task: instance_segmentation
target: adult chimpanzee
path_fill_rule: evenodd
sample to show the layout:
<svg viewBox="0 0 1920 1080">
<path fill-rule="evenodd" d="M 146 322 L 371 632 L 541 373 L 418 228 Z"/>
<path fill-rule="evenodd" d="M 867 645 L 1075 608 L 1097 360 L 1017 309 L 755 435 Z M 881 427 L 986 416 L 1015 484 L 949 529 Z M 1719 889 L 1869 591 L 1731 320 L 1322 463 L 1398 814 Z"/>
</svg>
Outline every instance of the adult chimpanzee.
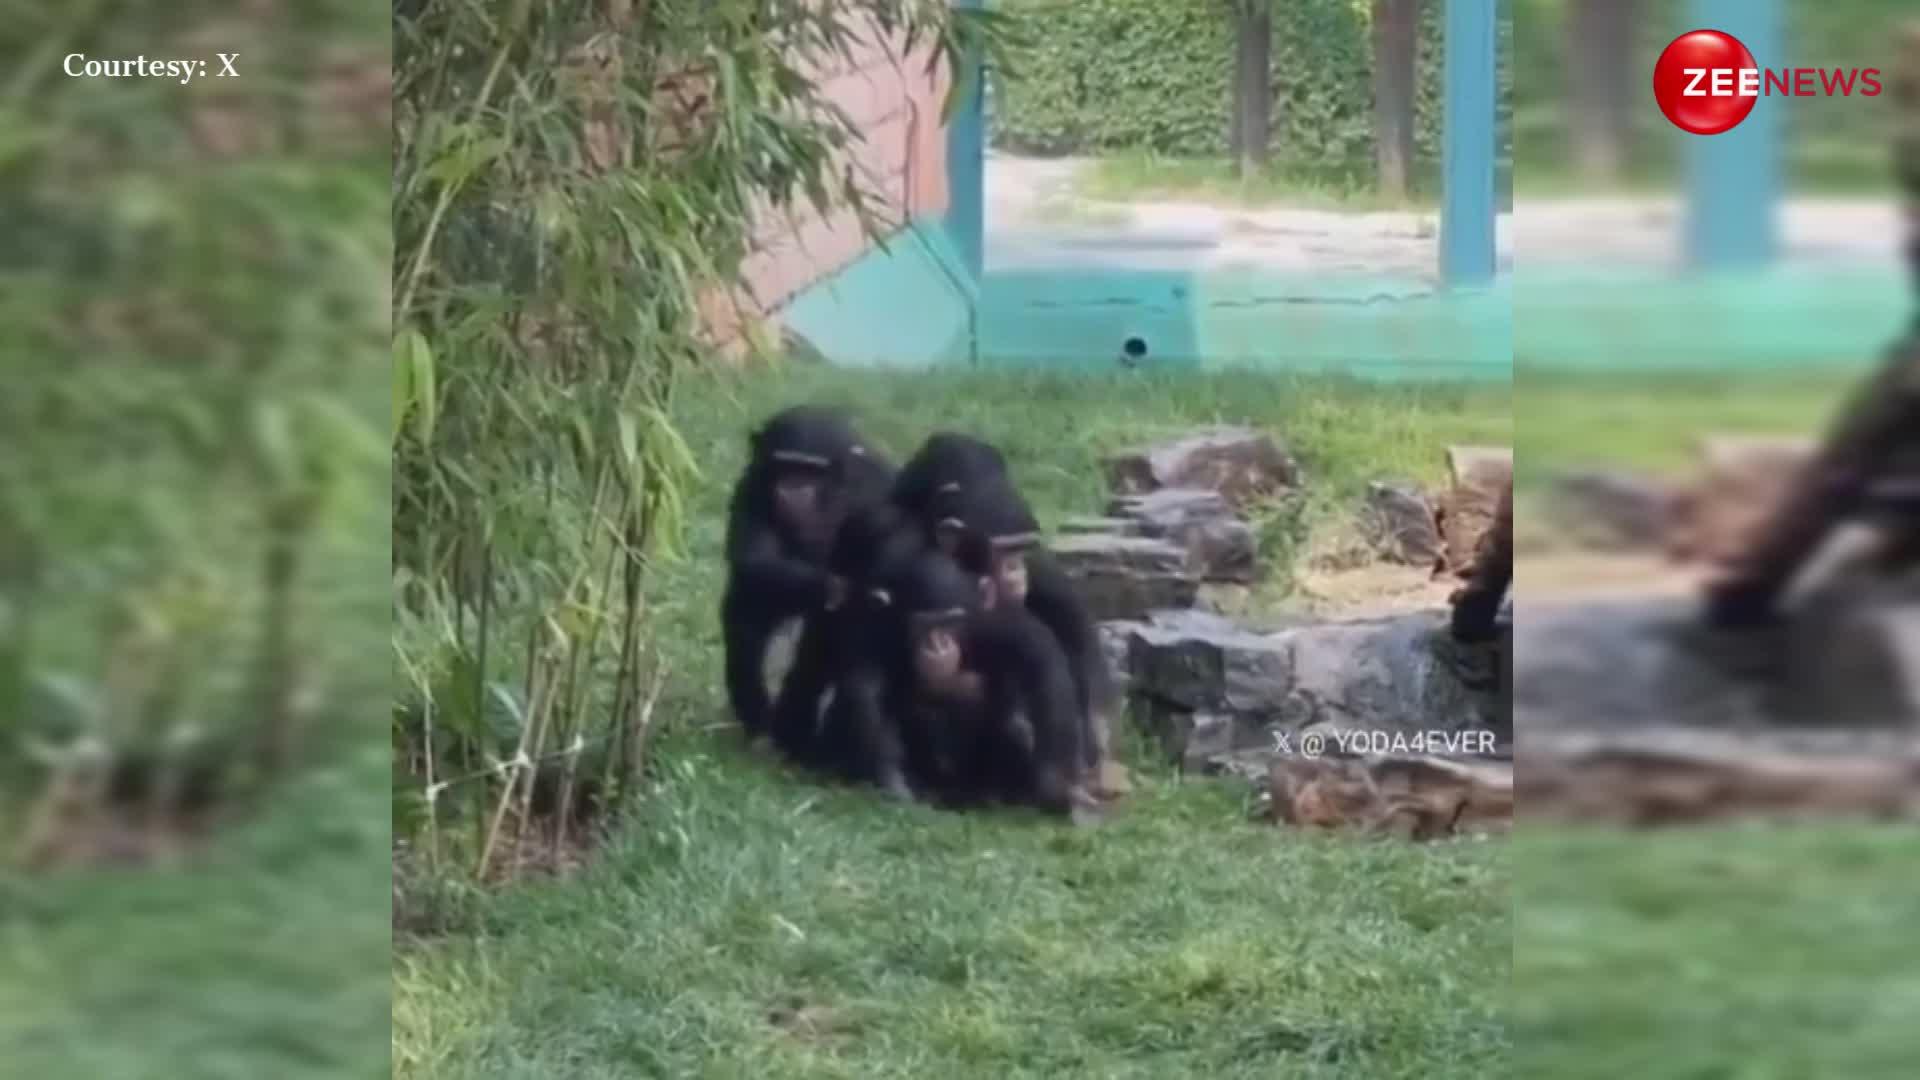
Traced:
<svg viewBox="0 0 1920 1080">
<path fill-rule="evenodd" d="M 1513 528 L 1512 489 L 1510 484 L 1502 493 L 1492 525 L 1480 539 L 1467 583 L 1454 594 L 1451 627 L 1455 639 L 1470 642 L 1486 641 L 1496 636 L 1499 610 L 1509 590 L 1513 569 Z"/>
<path fill-rule="evenodd" d="M 861 439 L 848 417 L 834 409 L 799 405 L 776 414 L 750 436 L 750 460 L 733 492 L 726 541 L 729 574 L 721 609 L 728 694 L 733 709 L 750 738 L 762 734 L 768 726 L 769 703 L 764 670 L 769 643 L 785 622 L 822 607 L 828 601 L 829 585 L 825 563 L 834 534 L 850 508 L 884 500 L 893 480 L 893 466 Z"/>
<path fill-rule="evenodd" d="M 942 549 L 962 560 L 967 569 L 999 580 L 999 589 L 1052 631 L 1066 654 L 1083 722 L 1081 742 L 1084 768 L 1097 771 L 1107 753 L 1109 719 L 1118 699 L 1101 650 L 1094 622 L 1066 575 L 1039 544 L 1039 531 L 1031 512 L 1014 484 L 1001 451 L 982 440 L 956 433 L 938 433 L 930 437 L 900 471 L 893 486 L 893 501 L 919 519 Z"/>
<path fill-rule="evenodd" d="M 977 577 L 938 552 L 928 550 L 891 578 L 891 601 L 905 630 L 901 638 L 906 660 L 889 672 L 886 702 L 900 726 L 905 755 L 915 783 L 926 793 L 953 806 L 998 801 L 1029 805 L 1082 822 L 1096 815 L 1098 806 L 1082 786 L 1081 721 L 1066 657 L 1053 633 L 1022 607 L 1001 605 L 989 610 L 983 605 Z"/>
<path fill-rule="evenodd" d="M 854 782 L 871 782 L 897 798 L 911 796 L 898 728 L 887 715 L 883 698 L 887 675 L 907 663 L 903 642 L 905 629 L 891 598 L 890 585 L 926 546 L 913 522 L 888 502 L 852 508 L 843 521 L 827 558 L 828 596 L 822 605 L 808 614 L 793 659 L 773 708 L 772 731 L 775 745 L 792 760 Z"/>
<path fill-rule="evenodd" d="M 972 436 L 951 432 L 937 432 L 930 436 L 899 471 L 892 488 L 892 500 L 917 519 L 926 521 L 937 494 L 955 484 L 965 485 L 997 480 L 1011 483 L 1011 473 L 1004 455 L 993 445 Z"/>
</svg>

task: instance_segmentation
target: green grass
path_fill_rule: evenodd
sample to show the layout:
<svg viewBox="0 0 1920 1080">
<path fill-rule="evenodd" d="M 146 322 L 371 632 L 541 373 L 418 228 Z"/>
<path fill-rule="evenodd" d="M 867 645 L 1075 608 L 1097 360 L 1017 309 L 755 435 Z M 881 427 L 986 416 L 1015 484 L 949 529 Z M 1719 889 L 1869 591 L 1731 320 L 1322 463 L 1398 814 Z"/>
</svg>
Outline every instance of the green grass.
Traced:
<svg viewBox="0 0 1920 1080">
<path fill-rule="evenodd" d="M 1078 175 L 1077 193 L 1084 198 L 1107 201 L 1136 201 L 1154 199 L 1181 199 L 1249 208 L 1292 208 L 1355 211 L 1412 209 L 1431 210 L 1436 206 L 1431 183 L 1418 184 L 1415 194 L 1405 201 L 1385 197 L 1368 183 L 1340 175 L 1326 175 L 1308 168 L 1276 164 L 1257 177 L 1241 179 L 1227 159 L 1185 159 L 1138 153 L 1103 157 L 1092 162 Z"/>
<path fill-rule="evenodd" d="M 657 632 L 677 675 L 653 759 L 658 784 L 579 878 L 518 886 L 452 912 L 449 934 L 403 944 L 394 962 L 394 1056 L 396 1076 L 1164 1077 L 1237 1076 L 1474 1077 L 1497 1074 L 1510 1049 L 1503 1017 L 1511 957 L 1505 845 L 1470 842 L 1424 847 L 1300 836 L 1245 821 L 1244 790 L 1228 783 L 1179 781 L 1128 740 L 1143 788 L 1106 827 L 1076 831 L 1018 813 L 960 815 L 884 805 L 860 792 L 826 789 L 739 749 L 717 685 L 716 595 L 723 495 L 752 421 L 793 400 L 848 404 L 878 443 L 902 456 L 936 426 L 972 430 L 1000 444 L 1045 520 L 1101 507 L 1100 454 L 1212 421 L 1258 423 L 1293 448 L 1329 509 L 1378 473 L 1436 477 L 1445 442 L 1504 440 L 1508 410 L 1504 389 L 1368 387 L 1349 381 L 1239 376 L 1152 378 L 974 374 L 891 375 L 803 368 L 726 386 L 717 381 L 687 386 L 673 409 L 709 476 L 693 510 L 689 560 L 662 567 L 654 586 Z M 820 1010 L 824 1031 L 796 1031 L 775 1013 L 798 1005 Z"/>
<path fill-rule="evenodd" d="M 40 788 L 40 774 L 0 799 L 0 1074 L 49 1080 L 291 1080 L 390 1075 L 391 809 L 388 739 L 389 475 L 377 456 L 354 469 L 336 519 L 314 537 L 299 605 L 302 655 L 312 695 L 300 774 L 265 793 L 263 807 L 229 806 L 234 819 L 180 865 L 154 868 L 100 868 L 31 876 L 10 866 L 22 802 Z M 378 377 L 385 354 L 352 354 L 349 385 L 376 391 L 348 403 L 382 419 L 386 405 Z M 45 621 L 77 653 L 83 628 L 98 612 L 74 603 Z M 236 649 L 201 678 L 230 678 L 251 654 Z M 168 475 L 148 488 L 160 500 L 203 478 Z"/>
<path fill-rule="evenodd" d="M 7 1075 L 55 1080 L 260 1080 L 264 1078 L 373 1078 L 388 1074 L 390 944 L 388 859 L 389 840 L 386 750 L 377 742 L 355 762 L 319 770 L 279 796 L 264 819 L 222 835 L 210 853 L 194 865 L 158 870 L 97 870 L 26 879 L 0 871 L 0 1057 Z"/>
<path fill-rule="evenodd" d="M 1712 374 L 1597 374 L 1557 372 L 1521 365 L 1516 371 L 1514 394 L 1516 471 L 1519 484 L 1529 484 L 1568 468 L 1607 467 L 1667 474 L 1683 472 L 1697 464 L 1699 439 L 1706 434 L 1813 435 L 1823 431 L 1864 375 L 1857 370 Z"/>
<path fill-rule="evenodd" d="M 1913 1022 L 1920 1011 L 1920 892 L 1914 889 L 1915 837 L 1910 829 L 1861 824 L 1635 832 L 1594 829 L 1523 829 L 1514 838 L 1514 1076 L 1604 1080 L 1620 1077 L 1667 1078 L 1908 1077 L 1914 1075 Z"/>
<path fill-rule="evenodd" d="M 1514 176 L 1516 196 L 1541 198 L 1606 195 L 1659 196 L 1681 192 L 1685 183 L 1684 138 L 1650 106 L 1629 147 L 1630 159 L 1618 180 L 1598 183 L 1580 173 L 1567 138 L 1561 108 L 1540 105 L 1520 113 L 1516 144 L 1520 149 Z M 1887 140 L 1874 134 L 1863 138 L 1857 133 L 1824 134 L 1806 128 L 1791 134 L 1785 143 L 1782 171 L 1787 192 L 1803 196 L 1892 198 L 1896 190 Z"/>
</svg>

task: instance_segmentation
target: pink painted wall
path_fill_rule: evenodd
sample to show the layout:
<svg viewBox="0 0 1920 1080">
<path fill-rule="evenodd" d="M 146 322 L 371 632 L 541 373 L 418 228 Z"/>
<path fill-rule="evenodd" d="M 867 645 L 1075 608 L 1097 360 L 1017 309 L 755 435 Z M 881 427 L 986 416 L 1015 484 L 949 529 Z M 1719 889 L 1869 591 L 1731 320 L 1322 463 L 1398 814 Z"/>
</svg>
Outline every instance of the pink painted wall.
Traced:
<svg viewBox="0 0 1920 1080">
<path fill-rule="evenodd" d="M 930 74 L 925 51 L 901 56 L 898 42 L 875 40 L 855 49 L 851 57 L 834 57 L 819 66 L 818 76 L 828 99 L 846 113 L 864 138 L 847 149 L 847 158 L 874 214 L 894 226 L 916 216 L 943 214 L 948 204 L 945 131 L 939 117 L 950 79 L 943 65 Z M 731 344 L 738 340 L 744 319 L 775 313 L 799 292 L 850 264 L 871 246 L 852 211 L 843 210 L 824 217 L 804 200 L 782 212 L 769 206 L 755 223 L 753 252 L 743 265 L 740 286 L 731 296 L 716 293 L 705 306 L 709 329 L 720 343 Z"/>
</svg>

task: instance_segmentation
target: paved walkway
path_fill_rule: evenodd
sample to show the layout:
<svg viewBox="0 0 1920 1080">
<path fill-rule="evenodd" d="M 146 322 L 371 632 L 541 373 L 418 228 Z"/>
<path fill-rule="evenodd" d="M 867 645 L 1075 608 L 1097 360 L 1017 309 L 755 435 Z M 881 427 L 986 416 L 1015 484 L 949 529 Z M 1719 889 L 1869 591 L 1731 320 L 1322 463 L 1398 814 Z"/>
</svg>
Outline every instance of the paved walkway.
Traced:
<svg viewBox="0 0 1920 1080">
<path fill-rule="evenodd" d="M 1439 221 L 1437 212 L 1341 212 L 1287 208 L 1249 209 L 1179 201 L 1100 202 L 1075 196 L 1075 178 L 1085 159 L 1025 159 L 989 153 L 986 171 L 986 261 L 988 270 L 1062 269 L 1092 265 L 1118 270 L 1253 270 L 1336 275 L 1358 273 L 1432 280 L 1436 274 Z M 1523 266 L 1680 266 L 1683 239 L 1678 199 L 1652 197 L 1527 200 L 1497 219 L 1497 257 L 1502 270 L 1513 269 L 1516 249 Z M 1897 269 L 1905 226 L 1893 200 L 1794 199 L 1781 207 L 1780 224 L 1788 262 Z"/>
</svg>

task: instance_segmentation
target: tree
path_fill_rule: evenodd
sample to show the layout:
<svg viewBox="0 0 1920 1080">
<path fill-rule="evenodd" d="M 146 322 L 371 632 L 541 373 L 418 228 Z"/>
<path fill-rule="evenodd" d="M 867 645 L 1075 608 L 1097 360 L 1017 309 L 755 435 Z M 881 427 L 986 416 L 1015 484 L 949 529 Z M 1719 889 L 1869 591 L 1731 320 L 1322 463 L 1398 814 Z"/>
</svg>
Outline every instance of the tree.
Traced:
<svg viewBox="0 0 1920 1080">
<path fill-rule="evenodd" d="M 1633 38 L 1640 21 L 1639 0 L 1574 0 L 1567 18 L 1569 76 L 1571 81 L 1569 128 L 1575 139 L 1575 159 L 1583 175 L 1600 182 L 1618 178 L 1626 162 L 1632 127 L 1632 110 L 1637 74 L 1633 67 Z"/>
<path fill-rule="evenodd" d="M 1420 0 L 1372 0 L 1373 93 L 1374 131 L 1379 191 L 1397 199 L 1409 195 L 1411 166 L 1414 153 L 1414 109 Z"/>
<path fill-rule="evenodd" d="M 1269 159 L 1272 96 L 1271 77 L 1272 21 L 1271 0 L 1232 0 L 1236 45 L 1230 144 L 1237 174 L 1244 179 L 1264 171 Z"/>
</svg>

